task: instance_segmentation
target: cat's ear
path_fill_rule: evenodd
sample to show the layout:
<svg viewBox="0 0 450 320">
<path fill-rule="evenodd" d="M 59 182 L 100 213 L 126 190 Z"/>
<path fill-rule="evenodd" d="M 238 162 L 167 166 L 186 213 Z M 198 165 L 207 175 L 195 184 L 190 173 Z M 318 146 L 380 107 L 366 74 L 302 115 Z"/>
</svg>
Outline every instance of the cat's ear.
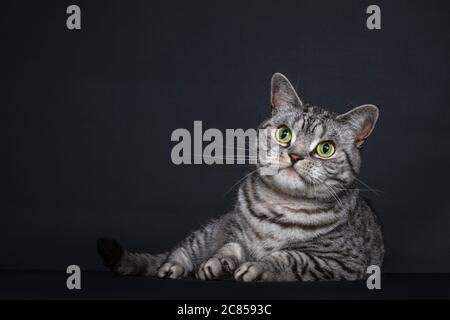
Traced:
<svg viewBox="0 0 450 320">
<path fill-rule="evenodd" d="M 298 96 L 294 88 L 286 77 L 280 73 L 276 73 L 272 76 L 271 83 L 271 100 L 272 112 L 275 113 L 281 110 L 289 111 L 289 109 L 296 108 L 300 108 L 304 105 L 301 100 Z"/>
<path fill-rule="evenodd" d="M 366 104 L 355 108 L 348 112 L 338 116 L 337 120 L 345 124 L 352 132 L 354 139 L 355 143 L 358 148 L 362 146 L 369 136 L 373 130 L 377 121 L 379 113 L 378 107 L 374 105 Z"/>
</svg>

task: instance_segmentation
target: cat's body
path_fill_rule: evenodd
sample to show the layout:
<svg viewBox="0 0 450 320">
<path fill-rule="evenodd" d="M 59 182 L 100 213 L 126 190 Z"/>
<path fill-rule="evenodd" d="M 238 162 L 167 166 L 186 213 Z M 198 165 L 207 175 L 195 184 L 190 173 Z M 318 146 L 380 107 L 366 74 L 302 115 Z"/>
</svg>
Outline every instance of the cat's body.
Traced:
<svg viewBox="0 0 450 320">
<path fill-rule="evenodd" d="M 209 223 L 203 228 L 194 232 L 170 252 L 156 255 L 125 252 L 114 240 L 100 239 L 98 245 L 100 253 L 106 265 L 119 274 L 154 276 L 176 279 L 194 275 L 201 280 L 225 278 L 232 275 L 238 281 L 355 280 L 364 277 L 367 266 L 382 264 L 384 251 L 382 235 L 375 213 L 365 199 L 361 197 L 355 180 L 360 166 L 360 148 L 372 131 L 378 116 L 378 109 L 372 105 L 361 106 L 343 115 L 338 115 L 319 108 L 303 104 L 286 78 L 276 73 L 272 80 L 272 98 L 273 114 L 271 118 L 262 123 L 260 127 L 276 134 L 281 130 L 282 137 L 277 136 L 282 148 L 269 148 L 268 155 L 257 164 L 259 169 L 271 164 L 276 160 L 279 167 L 275 175 L 263 175 L 259 170 L 248 176 L 240 186 L 236 206 L 231 212 Z"/>
</svg>

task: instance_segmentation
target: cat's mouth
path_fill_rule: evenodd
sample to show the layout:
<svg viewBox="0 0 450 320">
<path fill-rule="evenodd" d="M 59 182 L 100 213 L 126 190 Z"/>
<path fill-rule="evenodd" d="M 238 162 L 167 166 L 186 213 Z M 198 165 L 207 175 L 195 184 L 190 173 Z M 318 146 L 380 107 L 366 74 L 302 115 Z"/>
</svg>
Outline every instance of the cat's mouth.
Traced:
<svg viewBox="0 0 450 320">
<path fill-rule="evenodd" d="M 284 171 L 290 176 L 297 177 L 303 180 L 304 179 L 300 174 L 295 168 L 293 165 L 290 165 L 283 168 L 280 168 L 279 172 L 280 171 Z"/>
<path fill-rule="evenodd" d="M 280 168 L 279 172 L 281 172 L 283 171 L 288 177 L 298 179 L 302 181 L 304 183 L 308 185 L 312 185 L 315 183 L 311 180 L 307 178 L 310 178 L 306 175 L 308 174 L 303 174 L 297 170 L 294 166 L 295 165 L 290 165 L 282 168 Z"/>
</svg>

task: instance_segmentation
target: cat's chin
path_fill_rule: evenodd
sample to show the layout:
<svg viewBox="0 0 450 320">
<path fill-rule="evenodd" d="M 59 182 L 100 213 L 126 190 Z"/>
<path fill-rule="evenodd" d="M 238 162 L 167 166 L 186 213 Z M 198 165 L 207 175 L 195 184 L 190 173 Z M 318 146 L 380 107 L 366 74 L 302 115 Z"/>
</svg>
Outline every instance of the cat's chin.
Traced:
<svg viewBox="0 0 450 320">
<path fill-rule="evenodd" d="M 266 178 L 271 182 L 274 187 L 284 193 L 288 194 L 292 196 L 302 196 L 308 194 L 308 185 L 300 175 L 292 168 L 289 168 L 280 170 L 277 174 L 266 176 Z"/>
</svg>

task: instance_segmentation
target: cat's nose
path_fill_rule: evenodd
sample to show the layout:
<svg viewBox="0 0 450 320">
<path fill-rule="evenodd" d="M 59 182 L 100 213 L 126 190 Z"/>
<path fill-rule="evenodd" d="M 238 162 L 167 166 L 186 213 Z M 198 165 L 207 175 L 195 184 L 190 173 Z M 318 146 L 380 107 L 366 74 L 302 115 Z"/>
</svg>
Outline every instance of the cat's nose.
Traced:
<svg viewBox="0 0 450 320">
<path fill-rule="evenodd" d="M 300 160 L 301 160 L 304 158 L 299 155 L 294 153 L 289 153 L 289 156 L 291 160 L 292 164 L 294 164 Z"/>
</svg>

